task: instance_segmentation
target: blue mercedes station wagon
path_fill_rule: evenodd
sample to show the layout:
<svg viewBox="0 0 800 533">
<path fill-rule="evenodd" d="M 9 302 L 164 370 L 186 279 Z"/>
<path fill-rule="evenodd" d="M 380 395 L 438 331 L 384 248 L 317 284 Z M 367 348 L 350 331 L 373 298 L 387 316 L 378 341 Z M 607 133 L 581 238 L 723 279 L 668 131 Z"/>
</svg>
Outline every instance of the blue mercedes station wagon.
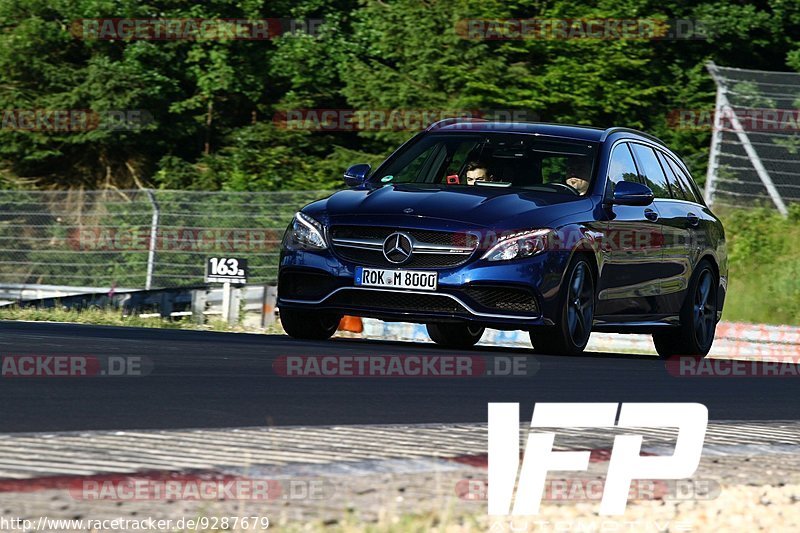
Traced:
<svg viewBox="0 0 800 533">
<path fill-rule="evenodd" d="M 343 177 L 348 188 L 297 211 L 283 238 L 279 272 L 278 303 L 282 325 L 290 336 L 303 339 L 328 339 L 344 314 L 393 321 L 424 323 L 432 340 L 445 347 L 466 349 L 478 342 L 486 328 L 529 331 L 535 352 L 579 355 L 585 348 L 592 331 L 652 334 L 659 356 L 708 354 L 723 307 L 727 285 L 727 260 L 724 231 L 719 219 L 709 210 L 683 161 L 657 138 L 625 127 L 608 129 L 536 123 L 506 123 L 451 119 L 439 122 L 410 139 L 375 170 L 363 164 L 350 167 Z"/>
</svg>

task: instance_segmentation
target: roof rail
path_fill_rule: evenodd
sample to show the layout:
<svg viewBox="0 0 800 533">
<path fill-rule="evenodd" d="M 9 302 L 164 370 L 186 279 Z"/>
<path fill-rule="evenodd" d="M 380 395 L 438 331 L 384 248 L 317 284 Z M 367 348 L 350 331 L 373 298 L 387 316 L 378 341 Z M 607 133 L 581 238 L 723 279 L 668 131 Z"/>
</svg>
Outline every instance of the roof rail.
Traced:
<svg viewBox="0 0 800 533">
<path fill-rule="evenodd" d="M 666 143 L 657 137 L 653 135 L 635 129 L 623 127 L 612 127 L 607 129 L 606 129 L 602 137 L 603 142 L 610 135 L 614 133 L 621 132 L 625 132 L 635 134 L 662 145 L 666 147 Z"/>
<path fill-rule="evenodd" d="M 485 119 L 479 118 L 469 118 L 465 117 L 459 118 L 454 117 L 440 120 L 430 125 L 425 131 L 429 131 L 449 125 L 453 124 L 464 123 L 489 122 Z"/>
</svg>

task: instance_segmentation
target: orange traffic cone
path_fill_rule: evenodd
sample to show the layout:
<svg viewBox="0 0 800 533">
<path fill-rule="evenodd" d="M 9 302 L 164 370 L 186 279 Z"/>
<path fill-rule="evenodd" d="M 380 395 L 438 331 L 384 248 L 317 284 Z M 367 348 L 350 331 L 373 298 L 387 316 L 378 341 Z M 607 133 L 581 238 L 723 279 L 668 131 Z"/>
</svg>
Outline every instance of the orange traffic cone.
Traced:
<svg viewBox="0 0 800 533">
<path fill-rule="evenodd" d="M 339 330 L 352 332 L 357 333 L 361 333 L 363 330 L 363 325 L 362 321 L 360 317 L 346 315 L 342 317 L 342 318 L 338 327 Z"/>
</svg>

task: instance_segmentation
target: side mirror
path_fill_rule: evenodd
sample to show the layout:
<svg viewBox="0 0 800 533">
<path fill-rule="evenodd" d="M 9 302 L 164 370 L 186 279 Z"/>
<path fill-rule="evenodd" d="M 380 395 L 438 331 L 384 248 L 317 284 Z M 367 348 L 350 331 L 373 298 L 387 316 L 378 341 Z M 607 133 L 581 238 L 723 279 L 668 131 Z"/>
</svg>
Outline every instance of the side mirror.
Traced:
<svg viewBox="0 0 800 533">
<path fill-rule="evenodd" d="M 622 181 L 616 184 L 611 202 L 616 205 L 639 206 L 646 206 L 651 204 L 654 199 L 654 193 L 649 187 L 640 183 L 632 182 Z"/>
<path fill-rule="evenodd" d="M 346 185 L 349 187 L 358 187 L 364 184 L 370 172 L 371 168 L 370 164 L 357 164 L 348 168 L 343 177 Z"/>
</svg>

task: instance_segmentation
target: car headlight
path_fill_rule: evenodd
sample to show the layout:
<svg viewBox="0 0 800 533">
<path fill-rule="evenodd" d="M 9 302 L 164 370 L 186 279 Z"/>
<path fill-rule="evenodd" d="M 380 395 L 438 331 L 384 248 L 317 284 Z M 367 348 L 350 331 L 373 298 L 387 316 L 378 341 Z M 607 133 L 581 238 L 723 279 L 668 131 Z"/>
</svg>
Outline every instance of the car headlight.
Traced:
<svg viewBox="0 0 800 533">
<path fill-rule="evenodd" d="M 297 212 L 294 217 L 292 224 L 287 236 L 286 243 L 288 247 L 293 248 L 319 250 L 328 248 L 323 236 L 324 230 L 323 225 L 311 217 L 301 212 Z"/>
<path fill-rule="evenodd" d="M 533 256 L 546 250 L 548 242 L 548 237 L 551 232 L 549 229 L 537 229 L 504 236 L 481 257 L 489 261 L 502 261 Z"/>
</svg>

